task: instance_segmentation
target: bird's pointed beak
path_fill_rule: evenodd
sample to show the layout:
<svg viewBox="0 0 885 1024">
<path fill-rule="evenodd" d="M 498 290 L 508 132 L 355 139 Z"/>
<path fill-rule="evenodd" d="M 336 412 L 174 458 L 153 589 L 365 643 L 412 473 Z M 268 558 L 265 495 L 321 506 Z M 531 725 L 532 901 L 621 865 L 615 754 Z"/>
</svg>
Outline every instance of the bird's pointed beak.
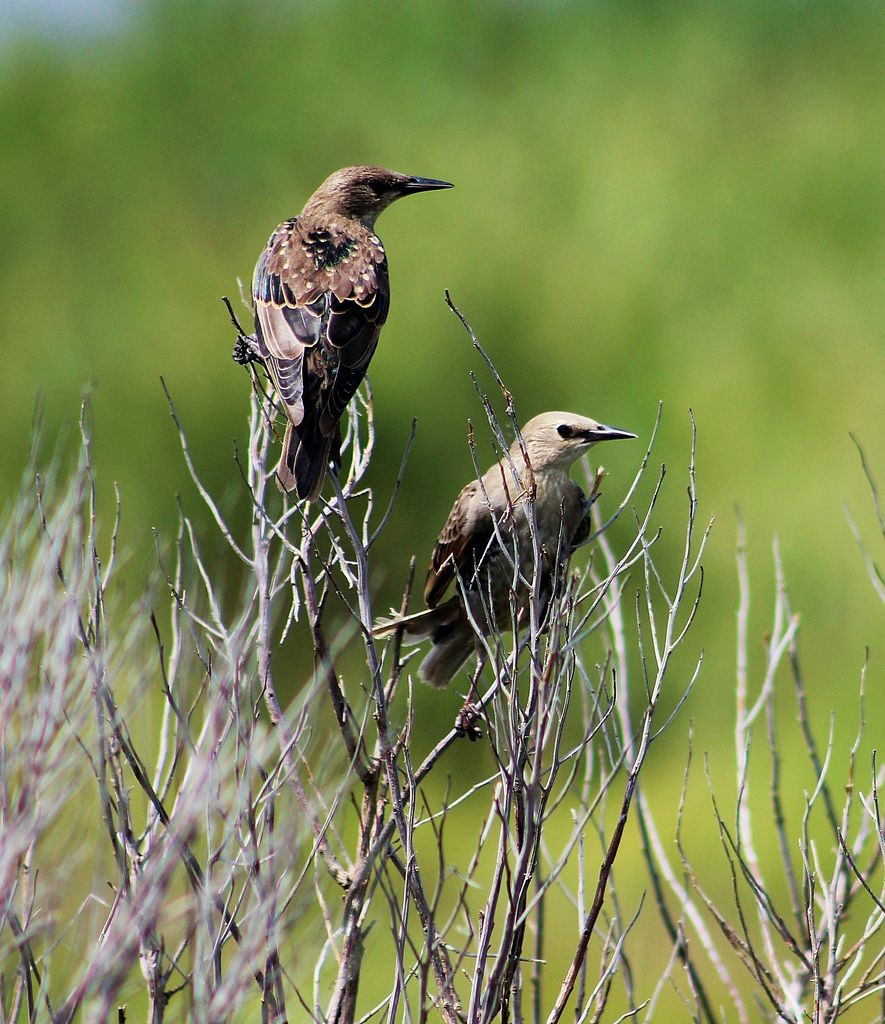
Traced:
<svg viewBox="0 0 885 1024">
<path fill-rule="evenodd" d="M 599 425 L 598 429 L 587 431 L 586 434 L 587 440 L 593 443 L 603 441 L 622 439 L 632 439 L 638 437 L 635 433 L 604 425 Z"/>
<path fill-rule="evenodd" d="M 413 176 L 401 185 L 403 194 L 408 194 L 426 191 L 445 189 L 453 187 L 452 183 L 442 180 Z"/>
</svg>

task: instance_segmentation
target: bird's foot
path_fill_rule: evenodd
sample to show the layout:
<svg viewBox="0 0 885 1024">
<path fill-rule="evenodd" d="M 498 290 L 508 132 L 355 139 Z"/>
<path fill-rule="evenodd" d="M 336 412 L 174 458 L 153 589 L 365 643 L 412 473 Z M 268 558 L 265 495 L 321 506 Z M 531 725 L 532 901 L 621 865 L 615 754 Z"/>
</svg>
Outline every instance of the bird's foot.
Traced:
<svg viewBox="0 0 885 1024">
<path fill-rule="evenodd" d="M 239 333 L 235 344 L 232 351 L 232 357 L 234 361 L 240 365 L 247 365 L 253 362 L 263 360 L 258 344 L 256 335 L 247 335 Z"/>
<path fill-rule="evenodd" d="M 457 735 L 461 737 L 466 737 L 472 742 L 482 737 L 482 732 L 476 724 L 482 710 L 481 706 L 468 700 L 459 711 L 455 718 L 454 729 Z"/>
<path fill-rule="evenodd" d="M 222 296 L 222 300 L 225 305 L 229 315 L 230 321 L 237 333 L 237 340 L 232 352 L 232 358 L 240 365 L 246 365 L 255 361 L 262 361 L 263 357 L 258 342 L 257 334 L 246 335 L 227 296 Z"/>
</svg>

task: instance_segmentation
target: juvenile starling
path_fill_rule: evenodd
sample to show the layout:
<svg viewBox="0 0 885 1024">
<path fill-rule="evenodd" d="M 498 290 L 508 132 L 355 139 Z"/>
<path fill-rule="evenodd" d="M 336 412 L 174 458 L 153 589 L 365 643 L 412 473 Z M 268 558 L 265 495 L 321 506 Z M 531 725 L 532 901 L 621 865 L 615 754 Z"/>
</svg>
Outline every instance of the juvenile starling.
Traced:
<svg viewBox="0 0 885 1024">
<path fill-rule="evenodd" d="M 385 249 L 373 229 L 377 216 L 396 199 L 414 193 L 452 187 L 449 182 L 405 175 L 375 166 L 356 166 L 337 170 L 316 190 L 297 217 L 282 222 L 272 234 L 256 266 L 252 290 L 255 314 L 255 357 L 263 360 L 279 393 L 288 421 L 277 476 L 285 491 L 295 490 L 299 498 L 313 498 L 319 493 L 329 461 L 339 464 L 341 439 L 339 421 L 366 372 L 388 312 L 390 294 Z"/>
<path fill-rule="evenodd" d="M 568 475 L 571 465 L 596 442 L 636 437 L 633 433 L 605 426 L 591 419 L 566 412 L 548 412 L 529 420 L 522 432 L 530 469 L 517 439 L 510 449 L 510 453 L 460 492 L 433 551 L 424 591 L 427 611 L 380 623 L 373 632 L 378 637 L 388 636 L 401 627 L 407 643 L 431 637 L 432 648 L 419 667 L 419 677 L 434 687 L 445 687 L 475 648 L 475 636 L 461 592 L 440 603 L 450 585 L 459 577 L 463 582 L 472 619 L 484 634 L 512 629 L 514 611 L 518 620 L 524 620 L 530 605 L 535 559 L 527 509 L 532 493 L 541 555 L 541 594 L 545 605 L 566 571 L 573 549 L 588 538 L 590 526 L 589 513 L 592 501 Z"/>
</svg>

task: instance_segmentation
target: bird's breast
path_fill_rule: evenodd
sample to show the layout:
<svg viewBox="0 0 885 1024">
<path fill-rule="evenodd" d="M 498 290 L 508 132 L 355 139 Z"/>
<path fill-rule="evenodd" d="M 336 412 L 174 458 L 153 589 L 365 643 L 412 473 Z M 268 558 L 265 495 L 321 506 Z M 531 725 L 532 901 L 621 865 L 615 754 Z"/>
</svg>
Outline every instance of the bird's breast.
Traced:
<svg viewBox="0 0 885 1024">
<path fill-rule="evenodd" d="M 575 528 L 581 513 L 580 490 L 565 473 L 540 473 L 536 475 L 534 507 L 541 543 L 550 550 L 554 549 L 562 536 L 568 540 Z"/>
</svg>

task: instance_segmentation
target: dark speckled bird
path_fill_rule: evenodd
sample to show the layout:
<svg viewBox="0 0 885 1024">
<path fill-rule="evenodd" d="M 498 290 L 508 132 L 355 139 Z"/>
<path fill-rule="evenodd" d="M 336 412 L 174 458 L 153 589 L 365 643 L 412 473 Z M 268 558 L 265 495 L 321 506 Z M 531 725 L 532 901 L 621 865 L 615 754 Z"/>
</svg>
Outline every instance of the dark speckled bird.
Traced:
<svg viewBox="0 0 885 1024">
<path fill-rule="evenodd" d="M 517 439 L 508 454 L 482 476 L 462 489 L 453 506 L 433 552 L 424 591 L 426 611 L 381 622 L 372 630 L 376 637 L 386 637 L 401 629 L 406 643 L 431 638 L 432 648 L 419 667 L 420 678 L 436 687 L 446 686 L 476 647 L 473 623 L 486 634 L 512 628 L 514 612 L 524 622 L 531 596 L 530 584 L 534 571 L 534 553 L 528 509 L 532 502 L 542 560 L 541 597 L 547 604 L 558 580 L 562 580 L 574 549 L 587 540 L 590 528 L 589 511 L 597 492 L 590 497 L 568 476 L 571 465 L 598 442 L 632 438 L 636 435 L 569 412 L 548 412 L 532 418 L 521 431 L 529 464 Z M 466 597 L 458 590 L 449 600 L 441 600 L 460 577 Z"/>
<path fill-rule="evenodd" d="M 315 191 L 298 216 L 281 223 L 271 236 L 257 264 L 252 289 L 255 313 L 256 355 L 264 361 L 280 395 L 288 421 L 277 477 L 285 491 L 295 490 L 299 498 L 314 498 L 319 493 L 329 461 L 338 466 L 341 439 L 339 420 L 366 373 L 389 309 L 389 285 L 386 252 L 373 227 L 377 216 L 395 200 L 414 193 L 452 187 L 449 182 L 406 175 L 375 166 L 353 166 L 336 171 Z"/>
</svg>

